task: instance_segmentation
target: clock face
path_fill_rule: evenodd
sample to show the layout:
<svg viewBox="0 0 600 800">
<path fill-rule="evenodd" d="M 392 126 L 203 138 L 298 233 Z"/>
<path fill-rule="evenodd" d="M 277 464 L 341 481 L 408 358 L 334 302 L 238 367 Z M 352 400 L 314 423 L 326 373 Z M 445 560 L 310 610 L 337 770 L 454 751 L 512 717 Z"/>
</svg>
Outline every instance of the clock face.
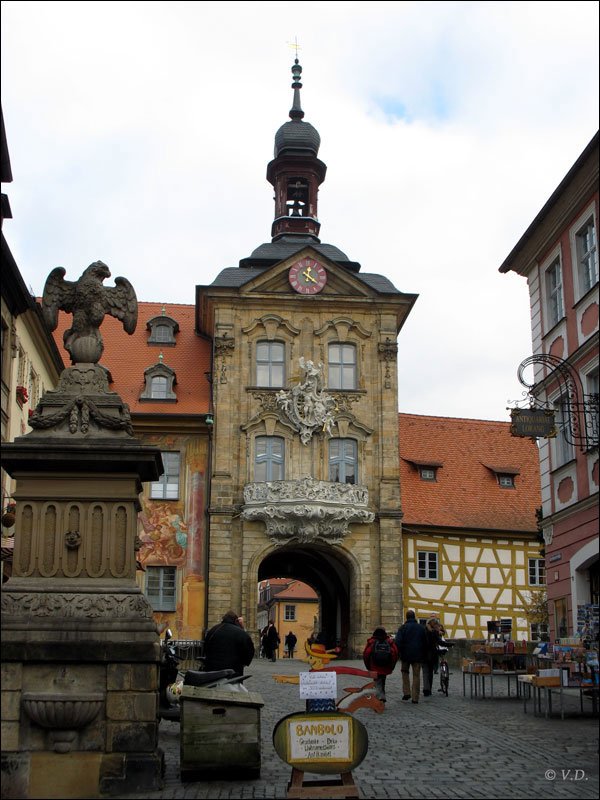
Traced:
<svg viewBox="0 0 600 800">
<path fill-rule="evenodd" d="M 327 274 L 323 266 L 313 259 L 309 257 L 305 257 L 293 265 L 289 271 L 289 281 L 293 289 L 300 294 L 311 295 L 316 294 L 322 290 L 327 281 Z"/>
</svg>

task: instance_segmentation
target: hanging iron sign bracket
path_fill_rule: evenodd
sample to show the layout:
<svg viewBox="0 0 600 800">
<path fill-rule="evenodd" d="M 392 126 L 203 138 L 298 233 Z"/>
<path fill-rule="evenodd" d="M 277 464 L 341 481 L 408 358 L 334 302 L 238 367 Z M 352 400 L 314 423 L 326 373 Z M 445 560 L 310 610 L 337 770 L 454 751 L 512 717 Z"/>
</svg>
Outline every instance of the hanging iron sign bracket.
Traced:
<svg viewBox="0 0 600 800">
<path fill-rule="evenodd" d="M 525 359 L 519 366 L 517 374 L 520 382 L 528 391 L 529 409 L 511 409 L 511 435 L 518 436 L 548 438 L 556 436 L 557 432 L 554 421 L 554 413 L 559 408 L 563 413 L 567 423 L 560 432 L 569 443 L 579 447 L 585 452 L 598 447 L 599 431 L 599 405 L 598 394 L 585 394 L 580 377 L 577 372 L 567 361 L 549 354 L 536 354 Z M 551 371 L 538 383 L 528 383 L 524 376 L 525 369 L 533 365 L 544 365 Z M 551 404 L 545 399 L 541 399 L 542 393 L 547 394 L 547 386 L 558 385 L 560 396 L 559 404 Z"/>
</svg>

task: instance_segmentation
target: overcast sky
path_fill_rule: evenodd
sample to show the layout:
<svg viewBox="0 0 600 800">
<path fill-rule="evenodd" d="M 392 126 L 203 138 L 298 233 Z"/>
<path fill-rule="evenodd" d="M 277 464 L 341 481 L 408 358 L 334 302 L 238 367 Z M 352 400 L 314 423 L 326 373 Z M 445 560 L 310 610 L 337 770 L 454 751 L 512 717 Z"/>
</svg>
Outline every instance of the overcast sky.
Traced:
<svg viewBox="0 0 600 800">
<path fill-rule="evenodd" d="M 399 409 L 404 412 L 508 421 L 507 407 L 523 399 L 516 368 L 532 351 L 526 279 L 498 273 L 499 266 L 598 129 L 598 3 L 591 2 L 17 2 L 2 2 L 2 101 L 14 182 L 4 186 L 14 215 L 2 228 L 27 285 L 39 296 L 49 271 L 60 264 L 74 281 L 91 262 L 100 260 L 133 283 L 140 301 L 193 304 L 195 285 L 210 283 L 223 268 L 235 266 L 269 236 L 274 213 L 273 192 L 265 177 L 276 130 L 289 118 L 294 39 L 300 44 L 305 119 L 318 129 L 327 176 L 319 194 L 320 240 L 336 245 L 367 272 L 386 275 L 399 290 L 420 295 L 399 336 Z"/>
</svg>

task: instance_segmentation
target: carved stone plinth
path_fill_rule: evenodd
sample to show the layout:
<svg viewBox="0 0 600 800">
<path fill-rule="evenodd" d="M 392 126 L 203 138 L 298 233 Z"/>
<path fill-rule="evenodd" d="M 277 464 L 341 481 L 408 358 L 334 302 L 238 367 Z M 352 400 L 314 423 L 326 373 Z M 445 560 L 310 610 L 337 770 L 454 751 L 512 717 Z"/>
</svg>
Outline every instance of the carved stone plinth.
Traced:
<svg viewBox="0 0 600 800">
<path fill-rule="evenodd" d="M 89 439 L 92 435 L 95 441 L 99 438 L 131 437 L 133 433 L 129 409 L 117 393 L 110 391 L 106 369 L 94 363 L 79 363 L 64 370 L 61 375 L 57 391 L 47 391 L 29 419 L 30 426 L 34 429 L 37 439 L 62 437 L 66 436 L 70 439 Z"/>
<path fill-rule="evenodd" d="M 341 542 L 348 533 L 350 523 L 371 523 L 374 519 L 374 513 L 368 509 L 368 489 L 362 486 L 321 481 L 306 477 L 296 481 L 278 481 L 247 484 L 244 489 L 244 502 L 242 518 L 249 521 L 259 520 L 264 522 L 269 536 L 273 542 L 280 544 L 296 541 L 304 543 L 320 540 L 333 544 Z"/>
<path fill-rule="evenodd" d="M 78 405 L 76 432 L 68 431 L 68 415 L 57 421 L 58 428 L 39 429 L 3 447 L 3 465 L 16 480 L 16 512 L 13 575 L 2 588 L 2 776 L 4 797 L 34 796 L 43 770 L 47 797 L 94 797 L 102 794 L 154 790 L 161 787 L 162 754 L 158 747 L 157 699 L 160 646 L 151 606 L 136 583 L 137 516 L 142 482 L 157 479 L 161 471 L 160 451 L 142 445 L 122 428 L 98 437 L 92 432 L 99 419 L 84 433 L 81 426 L 84 405 Z M 102 396 L 105 409 L 118 410 L 123 403 L 112 393 Z M 54 406 L 44 399 L 41 418 L 64 405 L 65 392 Z"/>
</svg>

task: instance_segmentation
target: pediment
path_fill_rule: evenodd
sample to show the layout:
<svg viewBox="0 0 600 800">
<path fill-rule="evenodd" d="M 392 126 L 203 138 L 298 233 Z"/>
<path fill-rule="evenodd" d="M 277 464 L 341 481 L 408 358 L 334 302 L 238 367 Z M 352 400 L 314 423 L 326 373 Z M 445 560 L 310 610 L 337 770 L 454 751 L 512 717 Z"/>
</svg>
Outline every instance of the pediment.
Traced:
<svg viewBox="0 0 600 800">
<path fill-rule="evenodd" d="M 290 283 L 289 277 L 290 269 L 298 262 L 307 257 L 316 261 L 324 268 L 326 275 L 326 284 L 318 294 L 308 295 L 313 297 L 324 296 L 349 296 L 370 298 L 376 296 L 375 290 L 360 280 L 356 273 L 352 273 L 326 258 L 312 247 L 307 246 L 292 256 L 259 273 L 255 278 L 243 285 L 240 289 L 240 295 L 269 294 L 284 294 L 288 296 L 303 296 L 296 291 Z"/>
</svg>

